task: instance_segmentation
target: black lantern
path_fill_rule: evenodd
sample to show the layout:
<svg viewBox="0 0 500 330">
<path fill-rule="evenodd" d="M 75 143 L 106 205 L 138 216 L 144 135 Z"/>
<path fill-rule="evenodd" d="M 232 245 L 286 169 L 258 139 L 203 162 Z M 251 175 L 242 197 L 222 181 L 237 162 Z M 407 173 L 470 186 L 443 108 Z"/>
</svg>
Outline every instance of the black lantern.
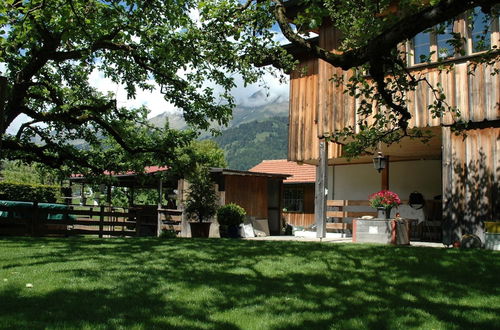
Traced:
<svg viewBox="0 0 500 330">
<path fill-rule="evenodd" d="M 383 156 L 382 152 L 379 151 L 377 156 L 373 158 L 373 163 L 376 170 L 380 173 L 386 166 L 387 162 L 387 158 L 384 156 Z"/>
</svg>

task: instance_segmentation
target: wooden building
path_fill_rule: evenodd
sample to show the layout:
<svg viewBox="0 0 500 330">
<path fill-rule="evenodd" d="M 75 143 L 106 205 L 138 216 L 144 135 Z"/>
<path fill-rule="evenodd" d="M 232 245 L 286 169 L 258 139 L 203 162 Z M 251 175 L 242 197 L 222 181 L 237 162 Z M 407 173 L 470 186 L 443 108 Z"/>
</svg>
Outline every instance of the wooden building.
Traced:
<svg viewBox="0 0 500 330">
<path fill-rule="evenodd" d="M 331 79 L 334 74 L 343 76 L 345 82 L 352 73 L 334 67 L 322 60 L 310 57 L 300 57 L 300 68 L 291 74 L 290 85 L 289 144 L 288 157 L 290 161 L 317 165 L 321 168 L 321 159 L 325 159 L 327 179 L 328 199 L 366 199 L 368 194 L 384 188 L 397 189 L 403 200 L 413 191 L 427 190 L 424 194 L 426 199 L 442 199 L 443 232 L 446 243 L 457 241 L 465 233 L 475 233 L 483 240 L 484 221 L 500 221 L 500 202 L 498 178 L 500 174 L 500 74 L 493 75 L 494 71 L 500 69 L 498 61 L 492 65 L 469 65 L 482 51 L 475 37 L 479 30 L 489 30 L 484 43 L 487 48 L 500 48 L 499 18 L 495 18 L 489 26 L 482 23 L 483 15 L 477 8 L 477 14 L 474 29 L 470 28 L 469 15 L 465 13 L 448 26 L 445 34 L 421 33 L 400 47 L 407 49 L 409 70 L 422 75 L 433 85 L 440 83 L 443 87 L 450 105 L 460 108 L 462 120 L 469 123 L 465 138 L 453 134 L 448 124 L 452 123 L 452 117 L 434 118 L 427 107 L 433 102 L 432 94 L 425 82 L 420 82 L 414 91 L 408 92 L 409 108 L 412 115 L 409 126 L 430 129 L 434 136 L 428 145 L 415 140 L 403 140 L 399 145 L 381 146 L 382 152 L 390 157 L 390 166 L 379 176 L 371 164 L 373 156 L 369 155 L 350 161 L 343 157 L 343 147 L 338 144 L 324 142 L 324 138 L 351 125 L 357 130 L 357 110 L 360 100 L 346 94 L 342 85 L 338 86 Z M 325 24 L 319 29 L 317 41 L 320 47 L 333 52 L 339 47 L 340 35 L 330 24 Z M 453 32 L 460 33 L 464 38 L 466 55 L 454 54 L 445 41 Z M 432 54 L 430 63 L 419 63 L 419 54 Z M 454 64 L 449 70 L 439 71 L 437 58 L 442 56 L 440 64 Z M 441 52 L 442 47 L 448 47 L 448 52 Z M 324 233 L 318 232 L 320 238 Z"/>
<path fill-rule="evenodd" d="M 268 173 L 264 173 L 218 168 L 210 168 L 210 174 L 215 183 L 219 198 L 219 205 L 225 205 L 230 203 L 234 203 L 244 208 L 248 216 L 257 219 L 267 219 L 271 235 L 280 235 L 282 226 L 282 205 L 283 181 L 290 175 L 284 174 Z M 178 194 L 181 200 L 179 204 L 182 205 L 189 187 L 189 183 L 180 179 Z"/>
<path fill-rule="evenodd" d="M 248 216 L 258 219 L 267 219 L 271 235 L 279 235 L 282 227 L 282 192 L 283 181 L 290 175 L 275 173 L 262 173 L 219 168 L 209 168 L 210 174 L 215 183 L 220 205 L 235 203 L 244 208 Z M 108 185 L 103 191 L 107 191 L 106 205 L 111 206 L 111 200 L 112 187 L 127 187 L 129 196 L 129 209 L 133 210 L 141 218 L 141 222 L 156 224 L 165 218 L 164 213 L 182 213 L 186 197 L 189 190 L 189 184 L 185 179 L 168 176 L 168 168 L 146 167 L 144 174 L 139 175 L 132 173 L 117 174 L 113 175 L 113 183 Z M 152 189 L 157 190 L 158 203 L 153 205 L 135 205 L 133 195 L 135 189 Z M 85 177 L 76 175 L 70 178 L 70 182 L 82 185 L 82 197 L 83 195 L 83 185 L 90 183 Z M 159 231 L 160 226 L 151 231 L 151 236 Z M 180 221 L 181 216 L 175 218 Z M 175 202 L 170 199 L 175 197 Z"/>
<path fill-rule="evenodd" d="M 291 175 L 283 181 L 283 197 L 282 201 L 283 209 L 283 219 L 289 224 L 296 226 L 302 226 L 307 227 L 314 224 L 314 189 L 316 173 L 316 169 L 314 165 L 304 164 L 300 165 L 295 162 L 288 161 L 283 158 L 278 160 L 264 160 L 249 170 L 252 172 L 271 173 L 276 174 L 285 173 Z"/>
</svg>

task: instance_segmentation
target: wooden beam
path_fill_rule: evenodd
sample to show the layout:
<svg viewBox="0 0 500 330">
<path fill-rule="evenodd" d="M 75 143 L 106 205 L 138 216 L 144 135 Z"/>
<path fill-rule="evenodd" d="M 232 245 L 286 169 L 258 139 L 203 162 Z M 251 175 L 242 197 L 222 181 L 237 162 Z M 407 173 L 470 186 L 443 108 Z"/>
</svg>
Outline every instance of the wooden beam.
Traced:
<svg viewBox="0 0 500 330">
<path fill-rule="evenodd" d="M 324 140 L 319 141 L 319 157 L 320 155 L 319 163 L 316 170 L 315 199 L 315 218 L 317 234 L 317 238 L 324 238 L 326 235 L 326 188 L 325 190 L 328 177 L 327 178 L 328 160 L 328 143 Z"/>
<path fill-rule="evenodd" d="M 162 203 L 163 185 L 163 181 L 161 177 L 159 180 L 158 189 L 158 199 L 157 218 L 157 237 L 159 237 L 161 233 L 162 229 L 162 219 L 161 215 Z"/>
<path fill-rule="evenodd" d="M 110 184 L 108 184 L 107 187 L 107 202 L 108 206 L 111 206 L 112 202 L 112 191 L 111 187 L 112 188 Z"/>
<path fill-rule="evenodd" d="M 0 151 L 2 150 L 1 147 L 2 143 L 3 135 L 5 132 L 6 127 L 4 127 L 5 125 L 6 114 L 4 110 L 5 105 L 6 101 L 7 89 L 7 78 L 2 76 L 0 76 Z"/>
<path fill-rule="evenodd" d="M 386 156 L 386 167 L 382 170 L 381 177 L 381 190 L 389 190 L 389 173 L 390 161 L 389 156 Z"/>
</svg>

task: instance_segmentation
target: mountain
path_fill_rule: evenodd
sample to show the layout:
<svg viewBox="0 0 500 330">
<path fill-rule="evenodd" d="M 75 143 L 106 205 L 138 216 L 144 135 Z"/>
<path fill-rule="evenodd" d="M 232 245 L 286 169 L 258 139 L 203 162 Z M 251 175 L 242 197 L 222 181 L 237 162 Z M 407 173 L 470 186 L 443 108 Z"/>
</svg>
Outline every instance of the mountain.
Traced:
<svg viewBox="0 0 500 330">
<path fill-rule="evenodd" d="M 267 96 L 263 90 L 259 90 L 247 98 L 240 101 L 233 110 L 233 117 L 227 128 L 231 128 L 241 124 L 257 120 L 262 120 L 268 118 L 279 116 L 288 117 L 288 97 L 281 95 Z M 149 119 L 149 122 L 158 127 L 163 127 L 168 119 L 170 128 L 181 129 L 187 127 L 181 113 L 169 113 L 165 112 Z M 221 129 L 225 129 L 223 126 Z"/>
<path fill-rule="evenodd" d="M 266 118 L 262 121 L 256 120 L 234 127 L 224 130 L 221 135 L 212 138 L 224 150 L 229 169 L 247 170 L 256 165 L 265 159 L 282 159 L 287 157 L 288 129 L 288 122 L 287 117 L 276 117 Z"/>
<path fill-rule="evenodd" d="M 239 102 L 233 111 L 233 117 L 227 128 L 222 128 L 219 136 L 213 137 L 208 133 L 202 134 L 200 139 L 214 139 L 224 151 L 229 168 L 233 169 L 246 170 L 266 159 L 282 159 L 287 157 L 288 129 L 288 100 L 286 96 L 279 95 L 269 96 L 264 91 L 260 90 Z M 182 129 L 187 127 L 180 113 L 163 113 L 150 119 L 150 123 L 161 128 L 167 120 L 171 128 Z"/>
</svg>

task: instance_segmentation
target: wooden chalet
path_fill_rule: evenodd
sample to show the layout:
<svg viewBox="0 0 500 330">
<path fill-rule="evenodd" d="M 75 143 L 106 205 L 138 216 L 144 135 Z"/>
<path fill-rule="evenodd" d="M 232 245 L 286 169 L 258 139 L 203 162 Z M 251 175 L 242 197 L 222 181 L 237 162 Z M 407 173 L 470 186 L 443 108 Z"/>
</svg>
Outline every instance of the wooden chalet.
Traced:
<svg viewBox="0 0 500 330">
<path fill-rule="evenodd" d="M 413 190 L 422 193 L 427 200 L 437 200 L 442 205 L 438 215 L 427 215 L 429 221 L 441 221 L 445 243 L 457 242 L 464 233 L 476 234 L 483 240 L 484 221 L 500 221 L 499 177 L 500 173 L 500 75 L 491 73 L 500 68 L 500 63 L 471 65 L 472 61 L 487 48 L 500 48 L 499 20 L 497 16 L 489 25 L 483 23 L 483 14 L 477 9 L 478 14 L 472 31 L 468 22 L 469 16 L 466 12 L 446 27 L 446 34 L 422 33 L 400 46 L 407 50 L 410 71 L 424 75 L 431 84 L 441 84 L 450 104 L 460 109 L 462 119 L 469 123 L 465 138 L 454 135 L 449 126 L 452 122 L 451 116 L 434 119 L 427 107 L 433 102 L 430 89 L 421 81 L 415 90 L 407 93 L 411 114 L 410 127 L 427 128 L 435 135 L 428 144 L 408 139 L 397 145 L 381 146 L 383 154 L 389 156 L 390 165 L 380 175 L 374 170 L 372 162 L 373 154 L 349 161 L 344 157 L 343 146 L 324 141 L 335 132 L 350 126 L 356 127 L 357 109 L 360 101 L 344 92 L 344 86 L 338 86 L 330 80 L 334 74 L 342 75 L 346 82 L 353 72 L 336 68 L 320 59 L 299 55 L 300 65 L 290 76 L 289 142 L 288 159 L 294 162 L 317 165 L 317 192 L 328 190 L 329 205 L 349 205 L 349 200 L 366 200 L 369 194 L 382 189 L 390 189 L 406 199 Z M 317 41 L 322 48 L 334 52 L 340 44 L 340 33 L 330 24 L 325 24 L 319 28 Z M 464 38 L 466 55 L 455 54 L 446 43 L 453 32 L 460 33 Z M 325 223 L 325 203 L 316 204 L 317 237 L 324 237 Z M 482 48 L 476 36 L 486 29 L 488 33 Z M 449 70 L 439 71 L 438 56 L 443 60 L 440 64 L 454 64 Z M 431 55 L 431 63 L 419 63 L 420 54 Z"/>
</svg>

